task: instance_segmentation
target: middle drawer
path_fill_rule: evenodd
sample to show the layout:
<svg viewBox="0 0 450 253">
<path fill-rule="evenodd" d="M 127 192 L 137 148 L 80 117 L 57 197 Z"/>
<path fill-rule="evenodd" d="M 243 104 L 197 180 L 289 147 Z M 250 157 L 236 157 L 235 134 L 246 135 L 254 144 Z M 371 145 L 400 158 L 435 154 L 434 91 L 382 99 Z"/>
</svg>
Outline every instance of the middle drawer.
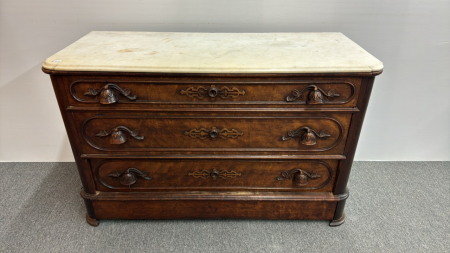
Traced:
<svg viewBox="0 0 450 253">
<path fill-rule="evenodd" d="M 136 115 L 126 114 L 122 115 L 112 114 L 104 114 L 90 115 L 86 113 L 74 114 L 76 121 L 80 122 L 82 137 L 87 144 L 84 153 L 113 152 L 263 152 L 296 152 L 296 154 L 316 152 L 323 154 L 341 155 L 343 152 L 351 114 L 339 113 L 323 115 L 281 116 L 209 116 L 202 115 L 190 116 L 177 115 L 165 116 L 140 114 Z"/>
</svg>

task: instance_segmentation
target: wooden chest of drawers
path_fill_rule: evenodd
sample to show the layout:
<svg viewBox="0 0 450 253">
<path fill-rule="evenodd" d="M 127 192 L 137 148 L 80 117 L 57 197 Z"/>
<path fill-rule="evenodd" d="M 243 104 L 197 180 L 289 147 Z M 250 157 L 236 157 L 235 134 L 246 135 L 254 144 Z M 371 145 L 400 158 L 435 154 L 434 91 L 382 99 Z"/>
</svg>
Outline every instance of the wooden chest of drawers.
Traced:
<svg viewBox="0 0 450 253">
<path fill-rule="evenodd" d="M 212 218 L 287 219 L 321 219 L 332 220 L 331 225 L 341 225 L 345 220 L 344 207 L 348 194 L 346 186 L 375 75 L 382 73 L 382 63 L 340 33 L 245 34 L 163 33 L 128 32 L 93 32 L 43 62 L 43 71 L 50 75 L 83 185 L 81 195 L 86 203 L 88 224 L 97 225 L 99 219 L 147 219 Z"/>
</svg>

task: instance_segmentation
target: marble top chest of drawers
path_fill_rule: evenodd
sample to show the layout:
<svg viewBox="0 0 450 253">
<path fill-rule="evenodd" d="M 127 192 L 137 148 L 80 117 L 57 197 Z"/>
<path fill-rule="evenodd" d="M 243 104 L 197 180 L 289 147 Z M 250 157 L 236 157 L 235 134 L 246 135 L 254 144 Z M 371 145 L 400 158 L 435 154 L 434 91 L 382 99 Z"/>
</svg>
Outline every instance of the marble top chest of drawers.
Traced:
<svg viewBox="0 0 450 253">
<path fill-rule="evenodd" d="M 43 63 L 43 71 L 50 75 L 83 185 L 81 193 L 87 208 L 86 218 L 89 224 L 97 225 L 99 219 L 156 219 L 229 218 L 268 219 L 318 219 L 331 220 L 331 225 L 341 225 L 345 218 L 344 207 L 348 192 L 346 187 L 364 117 L 375 76 L 382 72 L 383 64 L 341 33 L 275 33 L 253 34 L 119 32 L 92 32 L 48 59 Z"/>
</svg>

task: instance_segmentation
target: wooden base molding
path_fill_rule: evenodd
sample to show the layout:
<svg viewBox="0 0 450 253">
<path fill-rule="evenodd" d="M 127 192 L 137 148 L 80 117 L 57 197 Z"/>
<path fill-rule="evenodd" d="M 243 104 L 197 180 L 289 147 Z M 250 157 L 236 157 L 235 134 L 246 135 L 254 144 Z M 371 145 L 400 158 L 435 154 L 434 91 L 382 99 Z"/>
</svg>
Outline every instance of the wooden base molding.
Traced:
<svg viewBox="0 0 450 253">
<path fill-rule="evenodd" d="M 332 220 L 334 211 L 338 203 L 346 198 L 349 194 L 335 195 L 328 193 L 300 193 L 278 192 L 251 193 L 245 192 L 183 192 L 177 193 L 169 192 L 147 193 L 124 192 L 118 193 L 97 192 L 96 194 L 89 194 L 81 190 L 81 197 L 91 202 L 95 210 L 95 220 L 86 215 L 88 223 L 92 225 L 99 223 L 96 219 L 225 219 L 229 218 L 236 219 L 299 219 Z M 332 225 L 337 224 L 333 219 Z"/>
</svg>

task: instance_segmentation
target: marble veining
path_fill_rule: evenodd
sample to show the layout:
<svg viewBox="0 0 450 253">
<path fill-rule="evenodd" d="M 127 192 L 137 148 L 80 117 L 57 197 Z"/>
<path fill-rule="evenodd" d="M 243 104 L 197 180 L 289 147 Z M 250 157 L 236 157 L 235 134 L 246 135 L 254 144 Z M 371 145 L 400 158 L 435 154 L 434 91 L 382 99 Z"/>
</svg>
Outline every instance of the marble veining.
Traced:
<svg viewBox="0 0 450 253">
<path fill-rule="evenodd" d="M 140 72 L 199 73 L 318 73 L 367 72 L 379 71 L 383 69 L 382 63 L 355 43 L 341 33 L 175 33 L 153 32 L 110 32 L 94 31 L 47 59 L 43 64 L 44 68 L 49 70 L 72 71 L 107 71 Z"/>
</svg>

